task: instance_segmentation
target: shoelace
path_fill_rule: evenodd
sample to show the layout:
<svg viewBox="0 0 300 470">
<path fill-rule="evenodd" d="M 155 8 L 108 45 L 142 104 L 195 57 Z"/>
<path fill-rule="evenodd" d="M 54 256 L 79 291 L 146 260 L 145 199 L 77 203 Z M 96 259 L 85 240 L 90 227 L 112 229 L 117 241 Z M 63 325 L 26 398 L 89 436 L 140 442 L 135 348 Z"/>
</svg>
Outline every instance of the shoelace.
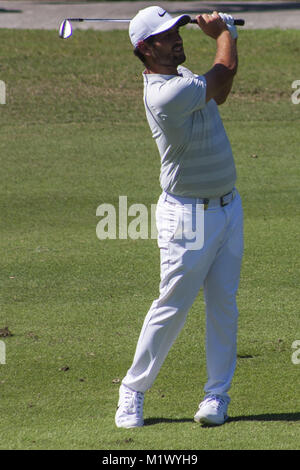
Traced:
<svg viewBox="0 0 300 470">
<path fill-rule="evenodd" d="M 124 395 L 124 403 L 128 411 L 135 412 L 138 414 L 136 415 L 141 415 L 143 411 L 144 394 L 141 392 L 135 392 L 128 390 L 127 389 Z"/>
<path fill-rule="evenodd" d="M 209 396 L 204 400 L 203 405 L 205 404 L 205 405 L 209 403 L 210 404 L 219 411 L 218 410 L 227 404 L 227 401 L 221 396 L 216 395 L 213 395 Z"/>
</svg>

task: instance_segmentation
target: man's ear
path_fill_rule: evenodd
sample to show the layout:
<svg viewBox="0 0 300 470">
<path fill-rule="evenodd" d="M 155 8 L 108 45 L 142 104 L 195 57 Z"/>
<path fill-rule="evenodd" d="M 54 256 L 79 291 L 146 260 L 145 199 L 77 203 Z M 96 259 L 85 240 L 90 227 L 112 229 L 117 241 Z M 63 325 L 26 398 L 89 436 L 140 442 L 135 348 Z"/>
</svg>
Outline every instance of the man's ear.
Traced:
<svg viewBox="0 0 300 470">
<path fill-rule="evenodd" d="M 142 41 L 139 41 L 137 46 L 140 52 L 145 56 L 151 56 L 151 49 L 149 45 L 145 41 L 141 40 Z"/>
</svg>

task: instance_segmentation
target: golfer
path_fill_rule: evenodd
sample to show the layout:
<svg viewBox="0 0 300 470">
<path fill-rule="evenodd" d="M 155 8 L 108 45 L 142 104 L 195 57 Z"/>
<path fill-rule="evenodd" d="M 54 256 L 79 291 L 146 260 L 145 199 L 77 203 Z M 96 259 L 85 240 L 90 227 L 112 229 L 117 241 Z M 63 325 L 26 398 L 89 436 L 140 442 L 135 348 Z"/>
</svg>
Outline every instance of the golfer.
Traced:
<svg viewBox="0 0 300 470">
<path fill-rule="evenodd" d="M 216 43 L 216 55 L 211 69 L 203 75 L 197 75 L 181 65 L 186 59 L 179 28 L 190 21 L 188 14 L 174 18 L 161 8 L 154 6 L 140 10 L 130 23 L 129 32 L 134 51 L 144 64 L 144 101 L 147 119 L 158 148 L 161 160 L 160 180 L 162 192 L 157 205 L 156 217 L 161 265 L 160 295 L 152 304 L 142 327 L 133 362 L 120 386 L 118 407 L 114 422 L 119 427 L 130 428 L 144 425 L 143 412 L 144 394 L 152 385 L 171 347 L 184 324 L 188 313 L 199 291 L 203 286 L 206 309 L 206 353 L 207 381 L 204 388 L 204 396 L 194 417 L 194 421 L 214 425 L 223 424 L 227 418 L 227 410 L 230 399 L 228 394 L 236 365 L 236 344 L 238 313 L 236 298 L 239 281 L 243 247 L 243 218 L 241 200 L 236 187 L 236 171 L 231 148 L 218 111 L 218 106 L 224 103 L 230 91 L 237 68 L 236 29 L 231 16 L 217 13 L 197 15 L 197 22 L 202 31 Z M 199 47 L 198 58 L 201 65 L 201 38 L 199 35 Z"/>
</svg>

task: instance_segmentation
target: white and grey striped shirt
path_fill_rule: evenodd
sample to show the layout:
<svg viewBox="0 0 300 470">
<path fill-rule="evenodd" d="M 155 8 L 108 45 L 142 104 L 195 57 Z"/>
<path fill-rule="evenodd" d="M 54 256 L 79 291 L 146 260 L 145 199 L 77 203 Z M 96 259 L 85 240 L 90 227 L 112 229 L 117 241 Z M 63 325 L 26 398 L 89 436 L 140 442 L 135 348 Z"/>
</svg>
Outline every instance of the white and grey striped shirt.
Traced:
<svg viewBox="0 0 300 470">
<path fill-rule="evenodd" d="M 153 136 L 157 144 L 161 159 L 161 168 L 160 181 L 162 189 L 172 194 L 183 196 L 205 198 L 219 197 L 231 191 L 235 184 L 236 178 L 236 171 L 230 143 L 226 134 L 216 102 L 212 99 L 206 104 L 206 82 L 204 76 L 197 76 L 183 66 L 178 66 L 179 75 L 144 74 L 144 101 L 147 117 Z"/>
</svg>

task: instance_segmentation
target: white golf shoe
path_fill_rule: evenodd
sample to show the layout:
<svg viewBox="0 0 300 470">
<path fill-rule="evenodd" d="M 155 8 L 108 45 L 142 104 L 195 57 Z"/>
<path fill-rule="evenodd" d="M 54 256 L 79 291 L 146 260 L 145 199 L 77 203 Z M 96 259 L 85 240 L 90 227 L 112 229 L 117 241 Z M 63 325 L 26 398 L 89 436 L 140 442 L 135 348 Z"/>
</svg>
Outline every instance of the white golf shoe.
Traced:
<svg viewBox="0 0 300 470">
<path fill-rule="evenodd" d="M 200 404 L 197 412 L 194 417 L 194 421 L 204 424 L 219 425 L 223 424 L 228 418 L 227 413 L 227 409 L 230 401 L 229 397 L 223 395 L 209 394 L 204 399 Z"/>
<path fill-rule="evenodd" d="M 131 428 L 143 426 L 144 422 L 143 417 L 143 411 L 144 393 L 140 392 L 134 391 L 122 384 L 119 391 L 119 397 L 118 408 L 115 417 L 115 423 L 117 427 L 122 428 Z"/>
</svg>

